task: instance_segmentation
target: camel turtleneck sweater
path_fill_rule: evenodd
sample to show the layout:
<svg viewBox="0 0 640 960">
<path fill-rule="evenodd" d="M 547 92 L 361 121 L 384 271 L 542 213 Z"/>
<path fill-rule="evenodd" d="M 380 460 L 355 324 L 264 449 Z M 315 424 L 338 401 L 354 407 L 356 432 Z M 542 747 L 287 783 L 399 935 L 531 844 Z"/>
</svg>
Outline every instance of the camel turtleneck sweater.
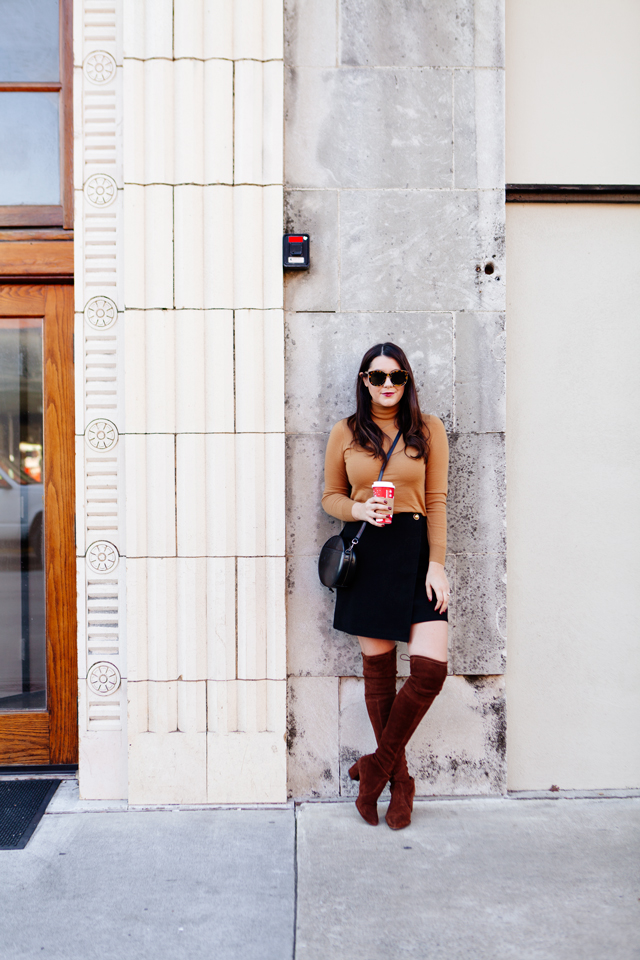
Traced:
<svg viewBox="0 0 640 960">
<path fill-rule="evenodd" d="M 405 440 L 401 437 L 385 470 L 384 478 L 395 483 L 394 513 L 408 512 L 426 515 L 431 560 L 444 564 L 446 553 L 446 503 L 448 483 L 448 441 L 442 420 L 429 414 L 424 419 L 429 435 L 429 451 L 427 461 L 414 459 L 405 453 Z M 372 454 L 354 443 L 353 435 L 345 419 L 338 422 L 331 431 L 325 456 L 325 485 L 322 501 L 323 508 L 328 514 L 346 522 L 353 520 L 352 509 L 353 501 L 364 502 L 372 496 L 372 483 L 377 479 L 381 464 Z M 397 432 L 395 422 L 398 406 L 386 407 L 372 402 L 372 418 L 385 434 L 384 450 L 388 451 Z"/>
</svg>

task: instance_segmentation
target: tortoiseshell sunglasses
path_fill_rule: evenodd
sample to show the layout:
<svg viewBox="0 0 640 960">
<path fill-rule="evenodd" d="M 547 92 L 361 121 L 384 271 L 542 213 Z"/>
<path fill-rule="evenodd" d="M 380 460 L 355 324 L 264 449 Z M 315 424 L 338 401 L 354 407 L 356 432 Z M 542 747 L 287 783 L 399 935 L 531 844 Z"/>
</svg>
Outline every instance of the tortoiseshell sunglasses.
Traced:
<svg viewBox="0 0 640 960">
<path fill-rule="evenodd" d="M 392 385 L 399 387 L 407 383 L 409 377 L 409 372 L 402 370 L 395 370 L 390 373 L 380 370 L 371 370 L 362 372 L 362 377 L 367 377 L 371 386 L 380 387 L 385 384 L 388 376 Z"/>
</svg>

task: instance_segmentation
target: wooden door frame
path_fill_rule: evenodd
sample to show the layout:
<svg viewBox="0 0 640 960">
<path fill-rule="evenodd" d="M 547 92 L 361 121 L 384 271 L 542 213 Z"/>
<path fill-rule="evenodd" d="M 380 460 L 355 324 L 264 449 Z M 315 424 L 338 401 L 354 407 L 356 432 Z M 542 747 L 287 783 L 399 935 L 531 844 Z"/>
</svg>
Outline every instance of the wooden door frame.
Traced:
<svg viewBox="0 0 640 960">
<path fill-rule="evenodd" d="M 74 307 L 72 286 L 53 282 L 45 285 L 31 284 L 25 276 L 21 285 L 0 286 L 0 312 L 6 317 L 43 317 L 43 391 L 45 541 L 44 545 L 47 688 L 47 710 L 42 712 L 0 713 L 0 765 L 72 764 L 77 762 L 78 749 L 77 674 L 77 634 L 75 532 L 75 447 L 73 337 Z"/>
</svg>

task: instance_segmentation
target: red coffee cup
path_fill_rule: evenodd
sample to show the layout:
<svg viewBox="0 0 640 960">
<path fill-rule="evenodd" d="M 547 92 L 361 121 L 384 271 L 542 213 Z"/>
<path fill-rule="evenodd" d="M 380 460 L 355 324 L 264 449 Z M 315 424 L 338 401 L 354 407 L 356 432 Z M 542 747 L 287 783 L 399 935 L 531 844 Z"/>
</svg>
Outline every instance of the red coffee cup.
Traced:
<svg viewBox="0 0 640 960">
<path fill-rule="evenodd" d="M 381 525 L 387 525 L 392 523 L 392 518 L 395 490 L 395 486 L 392 482 L 383 480 L 372 483 L 373 495 L 387 500 L 388 515 L 384 516 L 382 520 L 378 521 Z"/>
</svg>

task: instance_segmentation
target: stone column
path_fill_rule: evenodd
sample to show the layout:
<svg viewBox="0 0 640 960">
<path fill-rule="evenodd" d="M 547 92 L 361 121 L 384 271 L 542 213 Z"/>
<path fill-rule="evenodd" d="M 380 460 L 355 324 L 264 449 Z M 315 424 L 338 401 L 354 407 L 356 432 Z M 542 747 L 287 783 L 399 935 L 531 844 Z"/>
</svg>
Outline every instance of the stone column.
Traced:
<svg viewBox="0 0 640 960">
<path fill-rule="evenodd" d="M 231 2 L 140 0 L 123 6 L 123 242 L 123 388 L 124 408 L 118 430 L 125 453 L 126 555 L 128 658 L 128 798 L 131 803 L 279 801 L 286 797 L 285 713 L 284 506 L 284 345 L 280 251 L 282 224 L 282 10 L 280 0 L 238 0 Z"/>
</svg>

